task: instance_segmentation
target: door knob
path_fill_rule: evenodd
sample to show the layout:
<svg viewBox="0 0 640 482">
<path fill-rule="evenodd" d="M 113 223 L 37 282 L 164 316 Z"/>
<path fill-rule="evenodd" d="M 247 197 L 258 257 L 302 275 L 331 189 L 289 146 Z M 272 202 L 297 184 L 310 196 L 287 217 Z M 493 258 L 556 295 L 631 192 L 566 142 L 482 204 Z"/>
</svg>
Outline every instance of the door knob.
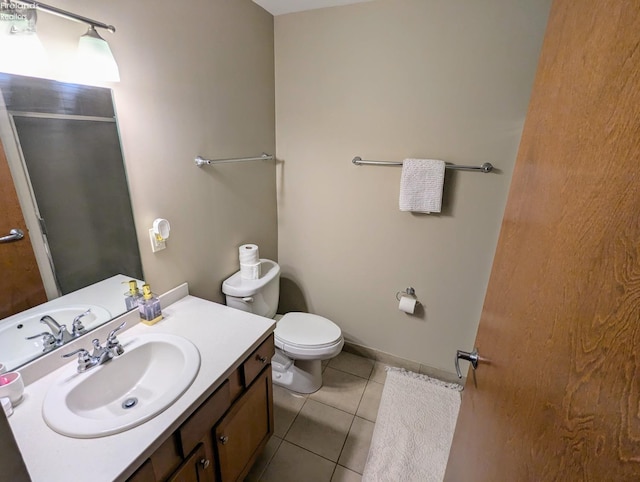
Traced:
<svg viewBox="0 0 640 482">
<path fill-rule="evenodd" d="M 220 443 L 224 445 L 227 444 L 228 440 L 228 436 L 223 435 L 219 437 L 219 439 Z"/>
<path fill-rule="evenodd" d="M 466 352 L 461 350 L 457 350 L 455 360 L 455 365 L 456 371 L 458 378 L 462 379 L 462 374 L 460 369 L 459 362 L 460 359 L 465 360 L 470 362 L 473 369 L 475 370 L 478 365 L 479 356 L 477 348 L 474 348 L 472 352 Z"/>
<path fill-rule="evenodd" d="M 21 239 L 24 238 L 24 232 L 19 229 L 15 228 L 10 230 L 9 235 L 4 236 L 0 238 L 0 243 L 4 243 L 9 242 L 16 241 Z"/>
</svg>

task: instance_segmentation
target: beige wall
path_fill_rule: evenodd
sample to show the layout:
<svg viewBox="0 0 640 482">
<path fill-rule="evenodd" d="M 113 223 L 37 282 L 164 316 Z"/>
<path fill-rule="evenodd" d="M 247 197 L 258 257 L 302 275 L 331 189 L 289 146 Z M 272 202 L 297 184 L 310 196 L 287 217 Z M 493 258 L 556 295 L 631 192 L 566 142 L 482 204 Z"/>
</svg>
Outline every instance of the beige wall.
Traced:
<svg viewBox="0 0 640 482">
<path fill-rule="evenodd" d="M 186 2 L 166 2 L 111 0 L 107 2 L 89 2 L 78 0 L 59 0 L 55 6 L 115 25 L 117 33 L 99 32 L 110 44 L 119 65 L 121 83 L 106 85 L 113 88 L 145 276 L 156 292 L 163 292 L 187 280 L 193 295 L 222 302 L 221 281 L 238 268 L 237 246 L 249 242 L 259 244 L 262 256 L 277 258 L 275 165 L 274 161 L 220 165 L 198 169 L 192 160 L 196 155 L 211 158 L 252 156 L 275 151 L 273 44 L 273 17 L 250 0 L 202 0 Z M 55 63 L 63 64 L 74 54 L 79 36 L 86 31 L 86 26 L 44 13 L 39 13 L 38 32 Z M 171 224 L 171 236 L 164 251 L 151 253 L 148 230 L 156 217 L 167 218 Z"/>
<path fill-rule="evenodd" d="M 487 0 L 481 2 L 420 0 L 381 0 L 374 2 L 275 17 L 276 71 L 276 130 L 278 166 L 278 250 L 284 277 L 292 281 L 283 283 L 282 309 L 303 308 L 331 319 L 341 326 L 347 340 L 452 372 L 455 349 L 472 349 L 485 293 L 550 2 Z M 408 157 L 438 158 L 458 164 L 493 163 L 497 170 L 491 174 L 447 171 L 442 215 L 417 215 L 398 211 L 400 167 L 353 166 L 350 160 L 357 155 L 365 159 L 398 161 Z M 415 317 L 398 311 L 395 293 L 412 285 L 425 309 Z"/>
</svg>

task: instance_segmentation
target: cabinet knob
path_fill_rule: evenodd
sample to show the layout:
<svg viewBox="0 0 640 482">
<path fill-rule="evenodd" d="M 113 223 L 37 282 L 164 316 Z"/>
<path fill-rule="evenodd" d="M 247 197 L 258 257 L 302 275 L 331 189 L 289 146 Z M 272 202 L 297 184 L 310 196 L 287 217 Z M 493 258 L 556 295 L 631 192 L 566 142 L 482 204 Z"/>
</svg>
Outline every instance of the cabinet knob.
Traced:
<svg viewBox="0 0 640 482">
<path fill-rule="evenodd" d="M 257 360 L 264 364 L 267 360 L 267 358 L 262 356 L 259 354 L 257 354 L 256 357 Z"/>
<path fill-rule="evenodd" d="M 203 458 L 199 460 L 199 464 L 201 465 L 203 469 L 207 469 L 209 467 L 210 463 L 211 462 L 207 459 Z"/>
<path fill-rule="evenodd" d="M 228 442 L 228 436 L 223 435 L 219 437 L 219 441 L 224 445 Z"/>
</svg>

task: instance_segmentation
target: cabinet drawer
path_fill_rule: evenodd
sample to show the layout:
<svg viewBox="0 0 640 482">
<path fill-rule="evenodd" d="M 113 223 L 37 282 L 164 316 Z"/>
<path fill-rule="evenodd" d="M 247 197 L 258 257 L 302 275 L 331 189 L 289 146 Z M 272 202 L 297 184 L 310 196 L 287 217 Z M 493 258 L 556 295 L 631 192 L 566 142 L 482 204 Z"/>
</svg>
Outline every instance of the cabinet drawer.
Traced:
<svg viewBox="0 0 640 482">
<path fill-rule="evenodd" d="M 274 336 L 272 333 L 247 359 L 242 366 L 245 387 L 248 387 L 265 366 L 271 362 L 271 359 L 275 352 L 274 349 Z"/>
<path fill-rule="evenodd" d="M 211 432 L 211 427 L 218 421 L 230 406 L 230 401 L 229 382 L 225 381 L 221 387 L 216 390 L 179 429 L 182 452 L 182 456 L 186 457 L 206 435 Z"/>
</svg>

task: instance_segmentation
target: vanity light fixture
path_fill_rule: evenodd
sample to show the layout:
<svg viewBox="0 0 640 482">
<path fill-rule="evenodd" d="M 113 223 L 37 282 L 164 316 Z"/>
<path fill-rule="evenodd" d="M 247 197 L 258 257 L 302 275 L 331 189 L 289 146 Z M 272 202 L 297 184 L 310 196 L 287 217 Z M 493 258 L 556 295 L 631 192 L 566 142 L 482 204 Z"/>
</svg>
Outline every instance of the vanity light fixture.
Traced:
<svg viewBox="0 0 640 482">
<path fill-rule="evenodd" d="M 93 80 L 109 81 L 116 82 L 120 80 L 118 66 L 107 42 L 97 33 L 96 28 L 103 28 L 114 34 L 116 27 L 59 8 L 36 1 L 20 0 L 14 0 L 10 5 L 22 6 L 21 11 L 30 11 L 41 10 L 58 16 L 89 25 L 88 31 L 79 40 L 77 61 L 79 66 L 78 72 L 83 77 L 89 77 Z M 5 5 L 4 1 L 0 5 Z"/>
<path fill-rule="evenodd" d="M 80 38 L 78 46 L 78 56 L 77 60 L 80 68 L 85 73 L 95 79 L 100 80 L 114 82 L 120 82 L 119 69 L 108 44 L 97 32 L 94 26 L 90 25 L 88 31 Z"/>
<path fill-rule="evenodd" d="M 35 9 L 22 8 L 22 5 L 0 3 L 0 50 L 2 54 L 0 61 L 0 71 L 10 73 L 37 76 L 45 71 L 49 64 L 44 48 L 36 32 L 37 14 Z"/>
</svg>

